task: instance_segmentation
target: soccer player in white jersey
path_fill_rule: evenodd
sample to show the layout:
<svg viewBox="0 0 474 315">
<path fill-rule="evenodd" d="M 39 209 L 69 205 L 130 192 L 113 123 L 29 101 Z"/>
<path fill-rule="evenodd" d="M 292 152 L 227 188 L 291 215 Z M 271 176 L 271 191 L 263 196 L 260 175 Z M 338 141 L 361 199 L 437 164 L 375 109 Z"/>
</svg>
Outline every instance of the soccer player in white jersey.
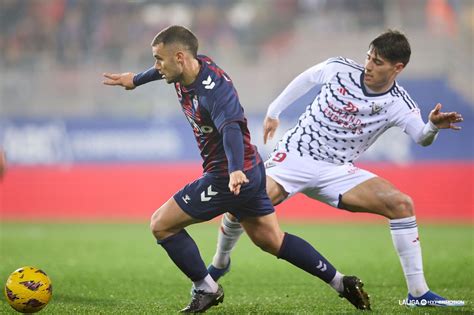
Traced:
<svg viewBox="0 0 474 315">
<path fill-rule="evenodd" d="M 430 291 L 424 277 L 421 250 L 413 203 L 410 197 L 401 192 L 388 181 L 368 171 L 358 168 L 352 164 L 381 134 L 391 127 L 398 126 L 421 146 L 428 146 L 434 141 L 440 129 L 461 129 L 455 123 L 462 122 L 462 116 L 455 112 L 441 113 L 441 104 L 437 104 L 429 115 L 427 124 L 423 121 L 417 104 L 395 80 L 398 75 L 406 66 L 409 61 L 411 50 L 407 39 L 401 32 L 389 30 L 376 38 L 370 43 L 364 67 L 351 60 L 340 57 L 329 59 L 310 68 L 295 78 L 269 106 L 264 123 L 264 142 L 272 138 L 279 124 L 279 115 L 292 103 L 316 85 L 322 85 L 321 91 L 299 119 L 295 127 L 287 131 L 266 163 L 267 181 L 267 192 L 274 205 L 300 192 L 310 197 L 335 207 L 353 212 L 366 212 L 381 215 L 389 219 L 393 243 L 401 262 L 408 288 L 408 303 L 415 305 L 451 305 L 442 297 Z M 240 225 L 230 214 L 225 214 L 219 231 L 217 251 L 208 269 L 213 277 L 217 279 L 226 273 L 230 266 L 230 253 L 242 232 Z"/>
</svg>

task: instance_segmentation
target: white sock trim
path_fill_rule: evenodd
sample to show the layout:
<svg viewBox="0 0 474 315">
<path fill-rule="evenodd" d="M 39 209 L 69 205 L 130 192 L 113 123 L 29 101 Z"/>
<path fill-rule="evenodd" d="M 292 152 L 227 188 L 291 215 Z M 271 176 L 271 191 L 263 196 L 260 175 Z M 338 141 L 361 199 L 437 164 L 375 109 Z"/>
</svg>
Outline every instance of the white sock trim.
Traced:
<svg viewBox="0 0 474 315">
<path fill-rule="evenodd" d="M 342 293 L 344 289 L 343 280 L 344 275 L 337 271 L 334 277 L 329 284 L 329 285 L 339 293 Z"/>
<path fill-rule="evenodd" d="M 208 274 L 204 279 L 197 281 L 193 282 L 195 290 L 202 291 L 210 293 L 214 293 L 217 292 L 218 288 L 218 284 L 214 281 L 210 275 Z"/>
</svg>

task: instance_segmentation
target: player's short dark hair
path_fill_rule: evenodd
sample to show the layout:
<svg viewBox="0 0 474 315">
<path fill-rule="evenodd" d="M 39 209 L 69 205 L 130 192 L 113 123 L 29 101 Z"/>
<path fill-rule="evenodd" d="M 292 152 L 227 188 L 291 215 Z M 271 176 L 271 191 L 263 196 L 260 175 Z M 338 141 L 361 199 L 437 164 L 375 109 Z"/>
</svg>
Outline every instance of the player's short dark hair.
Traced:
<svg viewBox="0 0 474 315">
<path fill-rule="evenodd" d="M 393 63 L 401 62 L 405 66 L 407 65 L 410 59 L 411 51 L 410 45 L 406 36 L 402 33 L 398 31 L 394 30 L 389 30 L 381 34 L 370 43 L 369 48 L 379 55 L 383 58 Z"/>
<path fill-rule="evenodd" d="M 174 43 L 179 43 L 186 47 L 192 54 L 195 58 L 197 56 L 198 44 L 198 40 L 196 36 L 188 29 L 182 26 L 177 25 L 173 25 L 166 28 L 161 31 L 156 35 L 151 44 L 152 47 L 156 46 L 162 43 L 166 45 Z"/>
</svg>

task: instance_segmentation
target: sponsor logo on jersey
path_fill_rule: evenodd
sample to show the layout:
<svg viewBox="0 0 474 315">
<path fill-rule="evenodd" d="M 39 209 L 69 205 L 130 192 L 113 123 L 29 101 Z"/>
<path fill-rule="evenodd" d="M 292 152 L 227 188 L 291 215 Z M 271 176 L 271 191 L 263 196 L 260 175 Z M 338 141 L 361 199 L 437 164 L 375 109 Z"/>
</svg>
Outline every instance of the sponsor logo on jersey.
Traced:
<svg viewBox="0 0 474 315">
<path fill-rule="evenodd" d="M 359 110 L 356 105 L 355 106 L 352 102 L 348 102 L 347 105 L 344 106 L 343 109 L 344 110 L 347 112 L 353 113 L 357 113 Z"/>
<path fill-rule="evenodd" d="M 204 134 L 208 134 L 213 132 L 213 127 L 205 125 L 201 126 L 198 125 L 195 120 L 186 113 L 186 117 L 191 125 L 196 135 L 202 136 Z"/>
<path fill-rule="evenodd" d="M 359 134 L 363 134 L 362 128 L 366 126 L 362 123 L 361 119 L 357 118 L 357 116 L 347 111 L 344 111 L 336 106 L 329 102 L 328 103 L 328 107 L 324 108 L 322 112 L 326 118 L 344 127 L 349 129 L 353 132 Z M 357 107 L 354 106 L 352 109 L 358 111 Z"/>
</svg>

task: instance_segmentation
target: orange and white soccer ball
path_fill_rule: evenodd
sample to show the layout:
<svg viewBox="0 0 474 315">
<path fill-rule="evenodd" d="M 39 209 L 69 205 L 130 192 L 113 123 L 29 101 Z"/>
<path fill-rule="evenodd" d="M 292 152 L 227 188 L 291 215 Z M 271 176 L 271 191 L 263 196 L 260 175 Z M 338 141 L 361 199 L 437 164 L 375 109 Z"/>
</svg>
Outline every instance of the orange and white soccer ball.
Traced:
<svg viewBox="0 0 474 315">
<path fill-rule="evenodd" d="M 9 277 L 5 285 L 4 293 L 9 304 L 16 310 L 23 313 L 31 313 L 38 312 L 46 306 L 52 297 L 52 286 L 50 278 L 40 269 L 29 266 L 25 266 L 14 271 Z"/>
</svg>

